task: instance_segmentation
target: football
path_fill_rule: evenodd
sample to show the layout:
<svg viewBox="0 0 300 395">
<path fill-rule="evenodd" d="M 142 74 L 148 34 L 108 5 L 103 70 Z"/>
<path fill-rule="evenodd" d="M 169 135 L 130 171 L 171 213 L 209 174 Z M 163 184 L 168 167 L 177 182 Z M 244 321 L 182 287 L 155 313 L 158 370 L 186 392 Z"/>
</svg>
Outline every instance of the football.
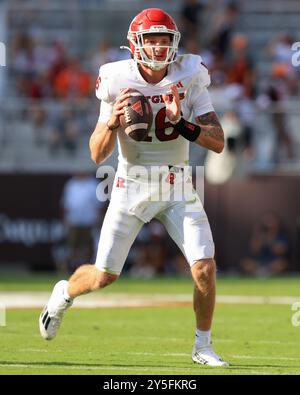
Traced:
<svg viewBox="0 0 300 395">
<path fill-rule="evenodd" d="M 127 99 L 128 105 L 124 107 L 125 114 L 120 116 L 120 121 L 121 129 L 130 137 L 136 141 L 143 141 L 147 136 L 152 124 L 153 119 L 153 115 L 151 106 L 147 98 L 140 92 L 136 90 L 132 89 L 128 92 L 132 95 Z"/>
</svg>

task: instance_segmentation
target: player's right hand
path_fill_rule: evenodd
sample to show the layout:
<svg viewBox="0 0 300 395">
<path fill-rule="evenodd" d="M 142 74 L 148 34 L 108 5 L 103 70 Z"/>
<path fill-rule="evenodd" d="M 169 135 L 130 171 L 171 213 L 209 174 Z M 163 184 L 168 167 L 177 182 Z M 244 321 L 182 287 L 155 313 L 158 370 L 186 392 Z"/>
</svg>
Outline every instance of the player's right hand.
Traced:
<svg viewBox="0 0 300 395">
<path fill-rule="evenodd" d="M 121 89 L 119 96 L 117 96 L 113 109 L 112 115 L 109 121 L 108 122 L 108 126 L 113 129 L 118 127 L 120 125 L 120 121 L 119 119 L 120 115 L 124 114 L 124 107 L 128 104 L 127 101 L 131 94 L 129 92 L 128 94 L 129 88 L 123 88 L 125 89 Z"/>
</svg>

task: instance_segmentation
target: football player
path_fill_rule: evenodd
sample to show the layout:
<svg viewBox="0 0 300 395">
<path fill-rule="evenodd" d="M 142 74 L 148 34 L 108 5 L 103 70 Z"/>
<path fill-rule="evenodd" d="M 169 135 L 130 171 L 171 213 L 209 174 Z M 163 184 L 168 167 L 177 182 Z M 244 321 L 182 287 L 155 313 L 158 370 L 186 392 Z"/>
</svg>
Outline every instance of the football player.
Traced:
<svg viewBox="0 0 300 395">
<path fill-rule="evenodd" d="M 211 366 L 228 366 L 214 351 L 211 340 L 211 328 L 215 302 L 215 279 L 216 267 L 214 259 L 214 244 L 208 219 L 198 196 L 192 199 L 185 196 L 180 200 L 152 200 L 144 193 L 132 193 L 132 187 L 145 181 L 141 175 L 136 175 L 132 170 L 138 165 L 149 169 L 154 166 L 163 166 L 162 175 L 158 181 L 153 181 L 155 191 L 161 183 L 181 182 L 186 183 L 187 179 L 180 172 L 188 163 L 189 143 L 194 143 L 218 153 L 222 152 L 224 145 L 223 131 L 213 107 L 207 89 L 210 83 L 209 73 L 199 56 L 190 54 L 177 56 L 180 33 L 172 17 L 162 10 L 153 8 L 144 10 L 135 17 L 129 26 L 128 37 L 132 58 L 103 65 L 100 70 L 96 88 L 96 95 L 101 100 L 100 115 L 94 131 L 90 139 L 91 158 L 98 164 L 103 162 L 113 151 L 117 140 L 119 151 L 119 162 L 111 199 L 102 228 L 95 265 L 85 264 L 78 268 L 68 281 L 61 281 L 56 284 L 51 296 L 40 317 L 40 333 L 47 340 L 55 337 L 60 326 L 64 313 L 71 305 L 75 297 L 106 286 L 117 280 L 121 272 L 130 248 L 143 224 L 155 217 L 162 222 L 187 259 L 195 285 L 194 290 L 194 308 L 196 319 L 196 331 L 192 357 L 194 362 Z M 138 142 L 130 138 L 120 127 L 120 119 L 130 95 L 129 88 L 136 89 L 148 97 L 153 111 L 153 124 L 145 140 Z"/>
</svg>

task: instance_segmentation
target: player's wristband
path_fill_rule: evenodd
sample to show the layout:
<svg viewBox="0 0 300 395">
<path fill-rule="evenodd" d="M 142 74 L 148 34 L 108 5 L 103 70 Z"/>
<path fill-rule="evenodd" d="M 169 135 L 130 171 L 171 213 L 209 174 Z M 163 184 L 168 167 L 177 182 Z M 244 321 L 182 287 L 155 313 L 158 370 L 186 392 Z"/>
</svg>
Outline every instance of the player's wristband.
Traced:
<svg viewBox="0 0 300 395">
<path fill-rule="evenodd" d="M 187 121 L 183 118 L 181 116 L 181 118 L 177 123 L 173 123 L 172 125 L 175 130 L 181 135 L 188 140 L 192 142 L 193 142 L 197 139 L 201 132 L 201 127 L 198 125 L 196 125 Z"/>
</svg>

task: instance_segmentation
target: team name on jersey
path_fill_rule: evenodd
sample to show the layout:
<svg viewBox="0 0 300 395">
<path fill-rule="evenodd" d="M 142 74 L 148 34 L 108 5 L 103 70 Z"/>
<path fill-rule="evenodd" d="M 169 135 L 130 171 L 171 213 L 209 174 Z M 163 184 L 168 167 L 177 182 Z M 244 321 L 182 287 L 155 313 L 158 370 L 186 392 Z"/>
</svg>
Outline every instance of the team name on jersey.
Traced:
<svg viewBox="0 0 300 395">
<path fill-rule="evenodd" d="M 149 100 L 153 103 L 156 104 L 160 103 L 164 103 L 164 101 L 162 95 L 156 95 L 152 96 L 146 96 L 148 100 Z M 185 92 L 180 92 L 179 95 L 180 100 L 183 100 L 185 96 Z M 173 98 L 173 96 L 172 94 L 169 95 L 172 101 Z"/>
</svg>

